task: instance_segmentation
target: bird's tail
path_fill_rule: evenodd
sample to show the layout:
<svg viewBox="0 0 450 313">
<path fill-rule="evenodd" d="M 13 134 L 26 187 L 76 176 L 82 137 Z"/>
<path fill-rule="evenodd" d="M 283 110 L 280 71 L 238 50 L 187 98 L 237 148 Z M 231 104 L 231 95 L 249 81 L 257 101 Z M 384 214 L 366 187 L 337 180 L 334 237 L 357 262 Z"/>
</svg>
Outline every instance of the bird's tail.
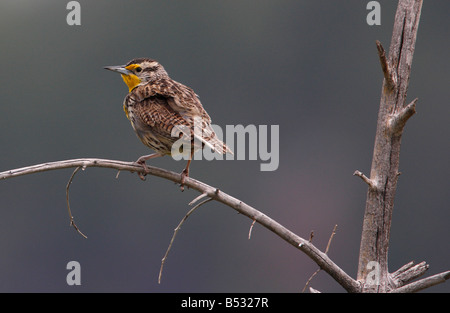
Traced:
<svg viewBox="0 0 450 313">
<path fill-rule="evenodd" d="M 196 134 L 194 131 L 194 136 L 202 141 L 205 145 L 209 147 L 214 151 L 218 153 L 223 154 L 229 153 L 233 155 L 233 151 L 221 140 L 218 138 L 216 134 L 212 128 L 209 124 L 207 124 L 202 127 L 202 131 L 201 134 Z"/>
<path fill-rule="evenodd" d="M 233 155 L 234 154 L 233 152 L 224 142 L 217 138 L 216 134 L 214 133 L 213 132 L 213 136 L 201 141 L 204 141 L 206 146 L 208 146 L 216 152 L 223 154 L 229 153 Z"/>
<path fill-rule="evenodd" d="M 195 122 L 194 126 L 188 127 L 185 125 L 175 126 L 177 134 L 183 133 L 183 138 L 185 141 L 188 140 L 192 143 L 199 148 L 206 146 L 210 148 L 215 152 L 222 154 L 229 153 L 233 155 L 232 151 L 223 141 L 218 138 L 211 125 L 205 120 L 201 120 L 200 123 Z M 201 146 L 195 143 L 194 139 L 203 143 Z"/>
</svg>

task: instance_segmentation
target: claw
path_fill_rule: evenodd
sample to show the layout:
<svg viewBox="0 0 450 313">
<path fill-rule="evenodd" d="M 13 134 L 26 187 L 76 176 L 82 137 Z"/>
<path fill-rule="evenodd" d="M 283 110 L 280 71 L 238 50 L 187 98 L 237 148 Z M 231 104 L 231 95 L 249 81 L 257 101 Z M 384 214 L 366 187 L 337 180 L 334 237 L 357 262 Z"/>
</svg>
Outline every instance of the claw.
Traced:
<svg viewBox="0 0 450 313">
<path fill-rule="evenodd" d="M 145 173 L 139 172 L 138 173 L 139 176 L 142 181 L 144 181 L 146 180 L 145 176 L 147 175 L 148 169 L 147 165 L 146 164 L 145 160 L 142 160 L 142 158 L 140 158 L 135 162 L 137 165 L 141 165 L 143 168 Z"/>
<path fill-rule="evenodd" d="M 194 151 L 193 148 L 191 152 L 191 156 L 190 158 L 187 162 L 187 164 L 184 170 L 182 171 L 181 176 L 181 185 L 180 187 L 181 191 L 184 191 L 184 186 L 185 178 L 188 177 L 189 177 L 189 167 L 192 160 L 193 155 Z"/>
<path fill-rule="evenodd" d="M 190 169 L 186 168 L 182 171 L 181 176 L 181 183 L 180 187 L 181 191 L 184 191 L 184 185 L 186 176 L 187 177 L 189 177 L 189 170 Z"/>
<path fill-rule="evenodd" d="M 146 179 L 145 176 L 147 175 L 145 174 L 144 174 L 140 172 L 138 174 L 140 179 L 143 181 L 147 180 Z"/>
<path fill-rule="evenodd" d="M 149 170 L 146 164 L 146 161 L 153 158 L 162 156 L 162 155 L 158 153 L 154 153 L 154 154 L 142 156 L 136 161 L 134 162 L 137 164 L 142 166 L 144 170 L 145 173 L 143 173 L 139 172 L 138 174 L 141 180 L 145 181 L 146 180 L 145 177 L 149 171 Z"/>
</svg>

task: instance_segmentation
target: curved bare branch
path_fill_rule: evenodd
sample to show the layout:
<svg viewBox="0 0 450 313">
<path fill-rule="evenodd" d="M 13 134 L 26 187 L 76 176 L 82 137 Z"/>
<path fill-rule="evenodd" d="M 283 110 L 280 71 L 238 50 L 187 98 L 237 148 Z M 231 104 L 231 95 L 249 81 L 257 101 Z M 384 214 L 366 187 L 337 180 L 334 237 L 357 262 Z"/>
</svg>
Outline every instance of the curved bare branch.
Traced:
<svg viewBox="0 0 450 313">
<path fill-rule="evenodd" d="M 230 207 L 273 232 L 290 244 L 303 252 L 339 283 L 347 292 L 360 292 L 360 284 L 346 273 L 329 258 L 326 253 L 322 252 L 310 242 L 300 237 L 263 213 L 240 200 L 229 195 L 212 186 L 189 177 L 185 179 L 184 185 L 201 193 L 202 197 L 207 196 Z M 170 180 L 177 183 L 181 183 L 181 174 L 151 166 L 147 166 L 147 172 L 139 165 L 133 162 L 127 162 L 114 160 L 91 158 L 83 158 L 44 163 L 26 167 L 0 172 L 0 180 L 47 171 L 68 168 L 76 168 L 99 167 L 115 169 L 121 171 L 125 171 L 148 174 Z"/>
</svg>

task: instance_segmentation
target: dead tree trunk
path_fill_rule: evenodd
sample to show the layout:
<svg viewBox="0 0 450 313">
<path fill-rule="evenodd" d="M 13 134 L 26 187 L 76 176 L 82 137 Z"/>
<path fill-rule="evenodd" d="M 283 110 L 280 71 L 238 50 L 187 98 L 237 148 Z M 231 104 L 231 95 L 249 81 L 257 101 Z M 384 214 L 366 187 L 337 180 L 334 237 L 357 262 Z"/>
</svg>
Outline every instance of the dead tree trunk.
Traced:
<svg viewBox="0 0 450 313">
<path fill-rule="evenodd" d="M 422 0 L 400 0 L 397 8 L 389 54 L 387 58 L 381 43 L 377 42 L 378 53 L 384 75 L 371 170 L 369 178 L 357 170 L 354 174 L 360 177 L 369 185 L 367 196 L 360 249 L 357 279 L 363 286 L 363 291 L 382 292 L 387 292 L 399 286 L 388 272 L 388 253 L 391 223 L 394 201 L 399 173 L 399 161 L 401 140 L 404 127 L 407 121 L 415 112 L 416 99 L 409 104 L 406 104 L 407 91 L 422 5 Z M 419 275 L 427 269 L 425 265 Z"/>
</svg>

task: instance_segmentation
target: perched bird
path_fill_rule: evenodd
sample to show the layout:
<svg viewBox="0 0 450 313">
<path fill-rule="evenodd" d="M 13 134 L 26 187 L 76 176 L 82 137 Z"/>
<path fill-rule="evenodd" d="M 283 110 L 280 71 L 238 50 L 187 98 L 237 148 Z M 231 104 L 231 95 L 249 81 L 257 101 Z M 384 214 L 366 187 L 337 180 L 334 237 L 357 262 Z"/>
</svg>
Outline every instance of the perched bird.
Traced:
<svg viewBox="0 0 450 313">
<path fill-rule="evenodd" d="M 183 189 L 185 178 L 189 176 L 189 168 L 194 152 L 208 145 L 213 151 L 223 154 L 232 152 L 226 144 L 219 140 L 211 126 L 211 118 L 204 109 L 198 97 L 192 89 L 171 79 L 161 64 L 154 60 L 146 58 L 136 58 L 121 66 L 107 66 L 105 69 L 120 73 L 129 90 L 128 95 L 124 98 L 123 108 L 127 117 L 140 140 L 147 146 L 153 149 L 156 153 L 142 156 L 136 161 L 147 171 L 146 161 L 153 158 L 176 153 L 189 154 L 187 164 L 181 175 L 181 189 Z M 172 146 L 178 141 L 184 144 Z M 140 174 L 141 180 L 145 177 Z"/>
</svg>

